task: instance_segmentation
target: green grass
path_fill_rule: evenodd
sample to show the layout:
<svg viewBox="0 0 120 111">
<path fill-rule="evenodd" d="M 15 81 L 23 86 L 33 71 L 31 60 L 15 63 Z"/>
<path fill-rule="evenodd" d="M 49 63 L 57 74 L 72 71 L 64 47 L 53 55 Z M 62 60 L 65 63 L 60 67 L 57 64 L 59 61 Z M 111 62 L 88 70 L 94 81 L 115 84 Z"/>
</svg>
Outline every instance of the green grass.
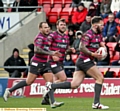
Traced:
<svg viewBox="0 0 120 111">
<path fill-rule="evenodd" d="M 51 109 L 49 105 L 41 105 L 40 103 L 42 99 L 43 98 L 9 98 L 8 102 L 4 102 L 2 97 L 1 99 L 0 97 L 0 108 L 46 108 L 47 110 L 48 111 L 96 111 L 95 109 L 93 109 L 92 110 L 91 105 L 93 101 L 93 98 L 56 98 L 57 101 L 64 101 L 65 103 L 65 105 L 55 109 Z M 101 103 L 109 106 L 110 107 L 109 111 L 120 111 L 120 98 L 101 98 Z M 98 111 L 99 111 L 101 110 L 97 110 Z"/>
</svg>

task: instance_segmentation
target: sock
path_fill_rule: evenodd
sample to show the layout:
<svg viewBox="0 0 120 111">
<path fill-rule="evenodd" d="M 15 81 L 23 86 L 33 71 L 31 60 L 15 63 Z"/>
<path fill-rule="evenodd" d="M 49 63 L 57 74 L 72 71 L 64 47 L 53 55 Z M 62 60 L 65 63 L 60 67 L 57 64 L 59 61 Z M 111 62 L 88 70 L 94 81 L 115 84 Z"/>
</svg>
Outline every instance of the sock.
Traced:
<svg viewBox="0 0 120 111">
<path fill-rule="evenodd" d="M 100 95 L 102 87 L 102 84 L 95 83 L 94 92 L 95 90 L 94 100 L 94 104 L 99 103 L 100 103 Z"/>
<path fill-rule="evenodd" d="M 12 92 L 17 89 L 21 88 L 25 86 L 27 86 L 27 85 L 26 81 L 22 81 L 20 82 L 8 90 L 11 92 Z"/>
<path fill-rule="evenodd" d="M 50 100 L 50 101 L 52 105 L 55 101 L 54 96 L 54 90 L 53 89 L 48 92 L 48 93 Z"/>
<path fill-rule="evenodd" d="M 51 84 L 51 87 L 54 89 L 60 89 L 58 88 L 63 89 L 70 89 L 71 87 L 71 82 L 62 82 L 60 83 L 55 83 Z"/>
</svg>

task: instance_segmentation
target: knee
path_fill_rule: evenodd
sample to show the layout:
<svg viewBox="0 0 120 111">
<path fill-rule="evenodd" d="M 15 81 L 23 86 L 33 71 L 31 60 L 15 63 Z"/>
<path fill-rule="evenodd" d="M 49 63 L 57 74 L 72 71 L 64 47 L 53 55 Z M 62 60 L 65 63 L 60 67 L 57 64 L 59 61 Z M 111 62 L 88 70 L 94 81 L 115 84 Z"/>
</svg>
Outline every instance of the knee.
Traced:
<svg viewBox="0 0 120 111">
<path fill-rule="evenodd" d="M 80 84 L 73 82 L 71 82 L 71 88 L 74 89 L 78 88 L 80 85 Z"/>
<path fill-rule="evenodd" d="M 32 84 L 34 82 L 32 81 L 26 81 L 26 83 L 28 86 Z"/>
<path fill-rule="evenodd" d="M 65 78 L 59 78 L 59 81 L 62 82 L 67 81 L 67 77 L 63 77 Z"/>
<path fill-rule="evenodd" d="M 104 82 L 104 78 L 103 75 L 100 75 L 98 79 L 97 80 L 98 83 L 102 84 Z"/>
</svg>

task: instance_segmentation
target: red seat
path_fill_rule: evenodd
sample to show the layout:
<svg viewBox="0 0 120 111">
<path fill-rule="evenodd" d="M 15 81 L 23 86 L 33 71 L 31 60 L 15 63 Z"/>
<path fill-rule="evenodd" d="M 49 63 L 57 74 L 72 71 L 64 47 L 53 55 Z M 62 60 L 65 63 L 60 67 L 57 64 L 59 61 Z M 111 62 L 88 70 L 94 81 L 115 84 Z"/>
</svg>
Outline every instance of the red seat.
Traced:
<svg viewBox="0 0 120 111">
<path fill-rule="evenodd" d="M 78 55 L 76 54 L 72 54 L 71 56 L 72 58 L 72 60 L 75 64 L 78 57 Z"/>
<path fill-rule="evenodd" d="M 120 69 L 118 68 L 110 68 L 109 71 L 114 71 L 114 77 L 117 77 L 120 71 Z"/>
<path fill-rule="evenodd" d="M 63 0 L 64 4 L 71 4 L 72 2 L 72 0 Z"/>
<path fill-rule="evenodd" d="M 115 42 L 108 42 L 107 45 L 109 48 L 109 50 L 114 51 L 114 49 L 117 43 Z"/>
<path fill-rule="evenodd" d="M 63 8 L 62 12 L 69 12 L 70 17 L 71 16 L 73 8 L 69 7 L 64 7 L 66 8 Z"/>
<path fill-rule="evenodd" d="M 46 14 L 47 17 L 49 12 L 50 12 L 51 8 L 50 4 L 44 4 L 43 7 L 43 9 Z"/>
<path fill-rule="evenodd" d="M 55 24 L 56 23 L 58 19 L 58 15 L 57 12 L 52 12 L 48 13 L 48 22 L 50 23 L 54 23 Z"/>
<path fill-rule="evenodd" d="M 52 4 L 52 0 L 41 0 L 42 5 L 45 4 Z"/>
<path fill-rule="evenodd" d="M 63 0 L 53 0 L 53 5 L 56 4 L 62 4 L 63 7 L 63 2 L 64 4 Z"/>
<path fill-rule="evenodd" d="M 67 12 L 60 12 L 60 18 L 65 18 L 67 24 L 68 22 L 69 24 L 69 13 Z"/>
</svg>

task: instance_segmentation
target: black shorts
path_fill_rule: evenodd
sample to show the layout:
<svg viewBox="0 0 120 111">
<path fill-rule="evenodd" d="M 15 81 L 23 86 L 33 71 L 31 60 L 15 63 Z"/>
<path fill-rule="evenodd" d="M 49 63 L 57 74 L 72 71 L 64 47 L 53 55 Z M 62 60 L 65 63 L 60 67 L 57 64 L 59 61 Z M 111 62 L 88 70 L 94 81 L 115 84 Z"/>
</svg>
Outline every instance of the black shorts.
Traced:
<svg viewBox="0 0 120 111">
<path fill-rule="evenodd" d="M 58 62 L 57 62 L 52 65 L 51 66 L 51 70 L 53 73 L 54 74 L 55 74 L 63 70 L 64 70 L 63 65 L 62 63 Z"/>
<path fill-rule="evenodd" d="M 43 63 L 32 61 L 31 60 L 30 67 L 30 71 L 29 72 L 33 74 L 39 75 L 43 75 L 45 73 L 51 72 L 50 65 L 49 63 Z"/>
<path fill-rule="evenodd" d="M 84 60 L 79 58 L 80 59 L 77 59 L 75 71 L 80 71 L 80 70 L 84 72 L 85 73 L 92 67 L 95 65 L 93 61 L 89 59 Z"/>
</svg>

